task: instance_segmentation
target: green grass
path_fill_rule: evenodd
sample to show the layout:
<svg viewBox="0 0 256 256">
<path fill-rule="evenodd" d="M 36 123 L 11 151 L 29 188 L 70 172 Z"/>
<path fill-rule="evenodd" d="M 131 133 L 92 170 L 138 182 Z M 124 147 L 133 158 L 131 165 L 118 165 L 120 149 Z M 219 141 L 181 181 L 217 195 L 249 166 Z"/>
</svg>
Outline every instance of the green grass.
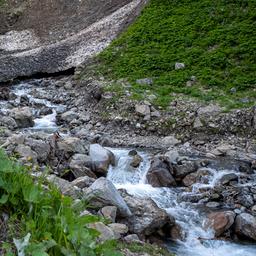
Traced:
<svg viewBox="0 0 256 256">
<path fill-rule="evenodd" d="M 81 255 L 94 256 L 98 255 L 113 256 L 122 255 L 115 251 L 115 244 L 111 241 L 107 243 L 97 243 L 97 238 L 99 234 L 96 230 L 90 229 L 86 225 L 93 222 L 98 221 L 98 217 L 90 215 L 79 217 L 80 210 L 85 209 L 85 202 L 75 203 L 71 198 L 63 196 L 52 184 L 47 184 L 44 178 L 40 178 L 34 181 L 28 169 L 17 164 L 8 158 L 0 150 L 0 214 L 8 214 L 9 218 L 7 225 L 8 234 L 4 234 L 6 238 L 4 242 L 0 241 L 0 254 L 10 256 L 16 255 L 14 245 L 12 242 L 12 238 L 21 239 L 30 234 L 31 235 L 28 246 L 25 247 L 25 256 L 45 256 L 49 255 L 56 256 L 77 256 Z"/>
<path fill-rule="evenodd" d="M 0 7 L 4 5 L 6 1 L 7 0 L 0 0 Z"/>
<path fill-rule="evenodd" d="M 151 0 L 135 23 L 107 48 L 99 56 L 100 65 L 99 70 L 104 76 L 113 79 L 127 78 L 132 85 L 131 91 L 136 95 L 142 95 L 147 89 L 158 97 L 154 102 L 158 105 L 167 106 L 172 99 L 173 93 L 191 96 L 206 101 L 216 101 L 227 107 L 245 107 L 254 104 L 256 96 L 256 0 L 250 0 L 171 0 Z M 154 78 L 154 82 L 152 86 L 136 84 L 136 80 L 146 77 Z M 186 86 L 186 82 L 190 80 L 191 76 L 196 76 L 196 83 L 190 87 Z M 175 70 L 175 62 L 185 63 L 185 69 Z M 235 88 L 236 92 L 232 93 L 230 88 Z"/>
</svg>

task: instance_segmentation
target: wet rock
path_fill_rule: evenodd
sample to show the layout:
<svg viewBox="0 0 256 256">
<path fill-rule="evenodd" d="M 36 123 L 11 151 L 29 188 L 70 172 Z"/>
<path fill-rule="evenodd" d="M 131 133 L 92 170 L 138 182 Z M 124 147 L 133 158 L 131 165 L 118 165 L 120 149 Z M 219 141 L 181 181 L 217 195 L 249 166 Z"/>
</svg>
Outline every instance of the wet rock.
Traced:
<svg viewBox="0 0 256 256">
<path fill-rule="evenodd" d="M 236 217 L 235 224 L 235 230 L 238 235 L 244 236 L 251 239 L 256 240 L 256 218 L 251 215 L 247 213 L 242 213 Z"/>
<path fill-rule="evenodd" d="M 103 177 L 102 177 L 98 179 L 87 189 L 85 197 L 89 199 L 91 203 L 94 207 L 98 207 L 100 208 L 106 206 L 116 206 L 118 210 L 118 214 L 124 217 L 130 217 L 132 214 L 129 208 L 124 200 L 118 191 L 112 183 L 112 182 Z"/>
<path fill-rule="evenodd" d="M 140 155 L 136 154 L 136 155 L 132 157 L 132 159 L 130 163 L 130 167 L 131 166 L 135 168 L 138 168 L 140 165 L 142 161 L 143 163 L 143 159 Z"/>
<path fill-rule="evenodd" d="M 29 97 L 28 96 L 24 94 L 25 95 L 21 95 L 20 98 L 20 102 L 21 106 L 28 106 L 30 102 Z"/>
<path fill-rule="evenodd" d="M 181 179 L 185 177 L 187 175 L 191 173 L 196 172 L 198 167 L 196 163 L 192 161 L 186 160 L 180 160 L 182 161 L 178 161 L 178 163 L 174 165 L 173 166 L 174 170 L 174 174 L 175 178 Z"/>
<path fill-rule="evenodd" d="M 144 104 L 145 105 L 141 105 L 137 104 L 135 107 L 135 112 L 139 114 L 140 115 L 145 116 L 150 115 L 151 111 L 149 106 Z"/>
<path fill-rule="evenodd" d="M 116 238 L 114 231 L 112 229 L 101 222 L 98 222 L 89 224 L 88 225 L 89 228 L 97 230 L 100 234 L 100 236 L 98 238 L 99 241 L 102 242 L 109 240 L 112 240 Z"/>
<path fill-rule="evenodd" d="M 109 220 L 113 223 L 116 221 L 117 209 L 117 207 L 115 206 L 107 206 L 103 207 L 101 210 L 100 208 L 99 214 L 105 218 Z"/>
<path fill-rule="evenodd" d="M 25 128 L 32 127 L 34 124 L 33 117 L 31 109 L 27 107 L 22 107 L 24 108 L 16 108 L 12 109 L 10 113 L 11 117 L 15 119 L 18 128 Z"/>
<path fill-rule="evenodd" d="M 186 201 L 184 202 L 198 203 L 198 201 L 203 199 L 207 197 L 207 198 L 209 197 L 209 193 L 207 192 L 203 192 L 205 193 L 197 194 L 180 194 L 178 197 L 178 202 L 181 202 Z"/>
<path fill-rule="evenodd" d="M 192 185 L 197 182 L 197 180 L 198 174 L 196 173 L 192 173 L 190 174 L 189 174 L 186 176 L 185 177 L 182 181 L 182 184 L 187 187 L 191 186 Z"/>
<path fill-rule="evenodd" d="M 185 234 L 182 229 L 181 226 L 176 223 L 172 228 L 171 226 L 170 234 L 170 238 L 175 241 L 180 240 L 181 240 L 181 241 L 185 239 Z"/>
<path fill-rule="evenodd" d="M 176 186 L 176 184 L 175 180 L 172 175 L 171 172 L 173 172 L 172 166 L 169 163 L 169 162 L 164 159 L 159 158 L 155 158 L 151 163 L 151 165 L 146 177 L 149 184 L 150 184 L 154 187 L 167 187 Z"/>
<path fill-rule="evenodd" d="M 10 89 L 7 87 L 0 87 L 0 100 L 5 100 L 6 101 L 10 99 Z"/>
<path fill-rule="evenodd" d="M 170 217 L 166 212 L 158 207 L 152 199 L 138 198 L 128 195 L 124 190 L 122 194 L 125 201 L 131 210 L 133 214 L 128 218 L 121 221 L 127 225 L 130 232 L 140 235 L 148 236 L 158 231 L 165 226 L 169 231 L 171 226 L 173 226 L 175 222 L 174 218 Z"/>
<path fill-rule="evenodd" d="M 110 165 L 115 165 L 115 157 L 113 153 L 110 150 L 106 149 L 100 145 L 98 144 L 91 144 L 89 150 L 89 156 L 90 156 L 95 167 L 95 171 L 99 173 L 106 174 L 107 171 Z"/>
<path fill-rule="evenodd" d="M 230 211 L 224 211 L 222 212 L 218 212 L 210 213 L 208 216 L 208 220 L 206 223 L 206 227 L 210 227 L 214 229 L 215 233 L 216 238 L 217 237 L 219 236 L 229 229 L 233 224 L 234 223 L 236 214 L 234 212 Z"/>
<path fill-rule="evenodd" d="M 53 113 L 53 112 L 52 108 L 48 107 L 44 107 L 40 110 L 39 115 L 42 116 L 49 115 Z"/>
<path fill-rule="evenodd" d="M 76 178 L 82 177 L 84 176 L 88 176 L 92 178 L 97 179 L 97 177 L 95 173 L 93 171 L 94 169 L 91 157 L 85 154 L 76 154 L 72 156 L 69 166 L 72 172 Z"/>
<path fill-rule="evenodd" d="M 219 182 L 223 185 L 225 185 L 232 181 L 238 181 L 238 176 L 234 173 L 228 173 L 230 174 L 225 174 L 220 178 Z"/>
</svg>

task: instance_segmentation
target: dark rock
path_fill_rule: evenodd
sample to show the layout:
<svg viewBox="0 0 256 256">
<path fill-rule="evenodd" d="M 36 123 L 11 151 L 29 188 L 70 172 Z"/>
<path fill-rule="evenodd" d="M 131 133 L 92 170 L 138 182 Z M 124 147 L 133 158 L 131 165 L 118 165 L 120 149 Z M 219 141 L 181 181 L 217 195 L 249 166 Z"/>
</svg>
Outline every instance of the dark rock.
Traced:
<svg viewBox="0 0 256 256">
<path fill-rule="evenodd" d="M 224 174 L 219 181 L 222 185 L 226 185 L 227 184 L 231 181 L 238 181 L 238 177 L 235 173 L 232 173 L 228 174 Z"/>
<path fill-rule="evenodd" d="M 125 201 L 131 210 L 133 214 L 128 218 L 121 221 L 129 226 L 129 231 L 138 235 L 147 236 L 157 232 L 162 228 L 166 227 L 170 235 L 170 227 L 174 225 L 175 221 L 174 218 L 170 217 L 165 211 L 161 209 L 156 205 L 152 199 L 147 199 L 137 198 L 129 195 L 125 192 L 122 193 Z"/>
<path fill-rule="evenodd" d="M 10 89 L 7 87 L 1 87 L 0 85 L 0 100 L 4 100 L 6 101 L 10 99 Z"/>
<path fill-rule="evenodd" d="M 185 176 L 189 174 L 197 171 L 197 167 L 198 168 L 196 163 L 192 161 L 182 160 L 180 161 L 178 161 L 178 163 L 173 165 L 174 170 L 174 174 L 175 178 L 181 179 L 185 177 Z"/>
<path fill-rule="evenodd" d="M 243 236 L 256 240 L 256 218 L 251 215 L 247 213 L 242 213 L 236 217 L 235 224 L 235 230 L 237 234 Z"/>
<path fill-rule="evenodd" d="M 222 234 L 232 226 L 235 220 L 235 218 L 236 214 L 234 212 L 230 211 L 225 211 L 221 212 L 217 212 L 211 213 L 208 215 L 208 220 L 206 224 L 206 227 L 211 227 L 214 229 L 216 237 L 220 236 Z"/>
<path fill-rule="evenodd" d="M 165 187 L 176 186 L 176 182 L 171 173 L 172 171 L 172 167 L 169 163 L 165 158 L 155 158 L 151 163 L 151 165 L 146 177 L 149 184 L 150 184 L 154 187 Z"/>
</svg>

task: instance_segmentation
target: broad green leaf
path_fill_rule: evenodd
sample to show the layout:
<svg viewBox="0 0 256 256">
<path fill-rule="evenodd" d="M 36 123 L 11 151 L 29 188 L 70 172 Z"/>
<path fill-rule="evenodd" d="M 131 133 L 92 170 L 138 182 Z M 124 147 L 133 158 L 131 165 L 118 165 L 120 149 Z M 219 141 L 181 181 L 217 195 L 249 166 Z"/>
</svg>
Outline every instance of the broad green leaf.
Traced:
<svg viewBox="0 0 256 256">
<path fill-rule="evenodd" d="M 5 204 L 8 200 L 9 196 L 5 194 L 1 196 L 0 200 L 0 204 Z"/>
</svg>

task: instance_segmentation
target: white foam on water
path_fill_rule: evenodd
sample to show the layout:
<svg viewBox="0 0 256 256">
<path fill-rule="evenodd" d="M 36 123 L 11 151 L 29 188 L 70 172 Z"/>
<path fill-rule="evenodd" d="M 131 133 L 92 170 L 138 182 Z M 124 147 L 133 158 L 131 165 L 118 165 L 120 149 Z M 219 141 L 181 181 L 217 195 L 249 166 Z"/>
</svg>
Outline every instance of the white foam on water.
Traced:
<svg viewBox="0 0 256 256">
<path fill-rule="evenodd" d="M 211 168 L 203 168 L 208 171 L 209 175 L 205 175 L 206 178 L 207 176 L 208 181 L 206 184 L 202 183 L 196 183 L 192 185 L 192 192 L 195 193 L 200 191 L 200 189 L 209 188 L 214 188 L 219 182 L 223 176 L 227 174 L 235 173 L 238 174 L 233 170 L 219 170 Z M 238 175 L 239 177 L 239 174 Z"/>
<path fill-rule="evenodd" d="M 17 97 L 15 100 L 16 103 L 19 104 L 22 96 L 26 95 L 29 101 L 32 105 L 33 108 L 33 104 L 39 104 L 41 105 L 52 109 L 53 113 L 51 114 L 39 117 L 34 120 L 34 127 L 33 127 L 27 130 L 40 130 L 53 132 L 59 129 L 56 123 L 56 119 L 57 113 L 56 111 L 61 111 L 66 108 L 65 107 L 64 105 L 58 104 L 54 104 L 48 100 L 46 99 L 41 98 L 37 98 L 32 95 L 33 94 L 32 90 L 38 90 L 36 91 L 44 95 L 44 89 L 28 83 L 20 83 L 20 84 L 16 86 L 13 88 L 13 92 Z M 34 114 L 37 111 L 33 110 Z"/>
<path fill-rule="evenodd" d="M 148 198 L 152 198 L 160 208 L 165 209 L 167 213 L 174 217 L 177 223 L 182 227 L 183 231 L 186 235 L 184 241 L 173 242 L 168 244 L 168 246 L 172 252 L 176 253 L 177 256 L 256 256 L 256 245 L 247 244 L 247 245 L 214 239 L 214 231 L 210 228 L 206 229 L 204 226 L 206 219 L 195 206 L 195 205 L 189 202 L 178 202 L 177 197 L 185 191 L 181 188 L 155 188 L 148 184 L 145 177 L 150 166 L 150 155 L 144 152 L 139 151 L 139 153 L 143 158 L 143 162 L 138 169 L 131 169 L 129 166 L 130 157 L 128 155 L 129 149 L 115 149 L 109 148 L 115 155 L 117 159 L 117 165 L 109 170 L 107 178 L 112 181 L 116 188 L 121 189 L 125 189 L 130 194 L 136 197 Z M 218 170 L 210 168 L 208 170 L 208 182 L 205 184 L 198 183 L 193 185 L 193 193 L 199 193 L 200 188 L 213 188 L 219 181 L 223 175 L 236 172 L 232 170 Z"/>
<path fill-rule="evenodd" d="M 53 131 L 57 130 L 56 119 L 56 112 L 57 111 L 53 110 L 53 113 L 42 117 L 40 118 L 35 119 L 34 122 L 35 123 L 34 127 L 31 128 L 34 130 L 53 130 Z"/>
</svg>

